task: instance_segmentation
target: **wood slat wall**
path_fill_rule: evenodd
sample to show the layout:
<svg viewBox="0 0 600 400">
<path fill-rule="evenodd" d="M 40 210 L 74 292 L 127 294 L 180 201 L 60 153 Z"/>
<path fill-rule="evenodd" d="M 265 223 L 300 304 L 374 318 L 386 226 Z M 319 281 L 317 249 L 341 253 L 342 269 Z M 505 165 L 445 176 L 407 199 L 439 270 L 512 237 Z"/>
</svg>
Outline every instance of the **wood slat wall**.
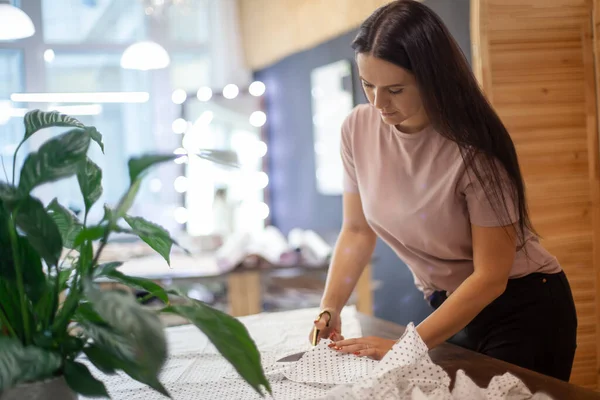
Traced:
<svg viewBox="0 0 600 400">
<path fill-rule="evenodd" d="M 513 137 L 523 171 L 533 223 L 543 238 L 543 243 L 558 259 L 565 271 L 572 287 L 579 319 L 578 347 L 571 379 L 573 383 L 592 388 L 598 388 L 598 350 L 600 343 L 599 331 L 598 252 L 600 243 L 598 159 L 598 136 L 592 29 L 592 0 L 472 0 L 473 63 L 483 88 Z"/>
</svg>

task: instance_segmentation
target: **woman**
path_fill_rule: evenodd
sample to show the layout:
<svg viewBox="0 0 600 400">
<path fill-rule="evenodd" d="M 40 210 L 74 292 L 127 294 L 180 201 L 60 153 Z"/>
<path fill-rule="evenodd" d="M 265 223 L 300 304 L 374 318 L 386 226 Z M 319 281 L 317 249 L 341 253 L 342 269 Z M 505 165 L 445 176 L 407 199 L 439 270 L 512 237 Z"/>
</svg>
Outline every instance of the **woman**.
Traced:
<svg viewBox="0 0 600 400">
<path fill-rule="evenodd" d="M 343 124 L 341 153 L 345 170 L 343 203 L 344 207 L 343 226 L 336 246 L 321 305 L 322 311 L 315 321 L 311 335 L 318 331 L 318 338 L 332 337 L 337 351 L 381 359 L 396 341 L 373 337 L 344 339 L 341 330 L 340 311 L 348 299 L 364 267 L 372 256 L 377 236 L 381 237 L 409 267 L 417 285 L 434 309 L 433 313 L 417 326 L 417 331 L 430 349 L 447 340 L 490 356 L 567 381 L 570 376 L 576 345 L 577 318 L 569 284 L 557 260 L 542 247 L 535 234 L 528 215 L 523 181 L 513 143 L 505 127 L 483 95 L 462 52 L 438 16 L 422 3 L 409 0 L 397 0 L 375 11 L 361 26 L 353 44 L 363 89 L 370 104 L 357 106 Z"/>
</svg>

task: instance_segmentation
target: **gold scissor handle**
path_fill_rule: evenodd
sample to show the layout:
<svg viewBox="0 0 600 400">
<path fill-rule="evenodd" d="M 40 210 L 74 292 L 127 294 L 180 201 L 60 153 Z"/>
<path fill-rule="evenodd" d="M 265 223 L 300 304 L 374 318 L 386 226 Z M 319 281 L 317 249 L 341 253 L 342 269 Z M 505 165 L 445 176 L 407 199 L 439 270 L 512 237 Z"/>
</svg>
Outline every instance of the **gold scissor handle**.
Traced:
<svg viewBox="0 0 600 400">
<path fill-rule="evenodd" d="M 329 327 L 330 322 L 332 318 L 331 314 L 328 310 L 324 310 L 319 313 L 317 318 L 315 322 L 317 322 L 321 319 L 324 314 L 327 314 L 329 318 L 328 319 L 326 323 L 326 327 Z M 312 341 L 312 345 L 316 347 L 318 337 L 320 330 L 315 327 L 314 326 Z"/>
</svg>

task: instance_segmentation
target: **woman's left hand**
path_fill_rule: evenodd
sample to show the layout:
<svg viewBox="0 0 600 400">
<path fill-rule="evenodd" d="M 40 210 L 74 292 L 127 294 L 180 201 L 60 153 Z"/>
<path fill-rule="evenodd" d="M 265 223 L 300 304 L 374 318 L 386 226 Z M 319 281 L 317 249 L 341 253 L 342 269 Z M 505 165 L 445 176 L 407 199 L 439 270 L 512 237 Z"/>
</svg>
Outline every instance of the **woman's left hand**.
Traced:
<svg viewBox="0 0 600 400">
<path fill-rule="evenodd" d="M 329 347 L 344 353 L 351 353 L 357 356 L 365 356 L 377 360 L 381 360 L 385 355 L 393 346 L 397 342 L 394 340 L 387 339 L 371 336 L 367 337 L 348 339 L 332 342 Z"/>
</svg>

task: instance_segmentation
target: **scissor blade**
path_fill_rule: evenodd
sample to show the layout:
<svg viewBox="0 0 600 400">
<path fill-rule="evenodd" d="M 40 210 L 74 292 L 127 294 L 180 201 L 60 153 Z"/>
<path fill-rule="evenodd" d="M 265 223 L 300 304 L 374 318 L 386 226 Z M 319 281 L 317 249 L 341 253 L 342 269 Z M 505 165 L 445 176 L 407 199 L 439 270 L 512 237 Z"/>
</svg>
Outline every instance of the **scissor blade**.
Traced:
<svg viewBox="0 0 600 400">
<path fill-rule="evenodd" d="M 277 361 L 278 362 L 294 362 L 299 360 L 305 353 L 306 352 L 301 352 L 299 353 L 293 354 L 285 357 Z"/>
</svg>

